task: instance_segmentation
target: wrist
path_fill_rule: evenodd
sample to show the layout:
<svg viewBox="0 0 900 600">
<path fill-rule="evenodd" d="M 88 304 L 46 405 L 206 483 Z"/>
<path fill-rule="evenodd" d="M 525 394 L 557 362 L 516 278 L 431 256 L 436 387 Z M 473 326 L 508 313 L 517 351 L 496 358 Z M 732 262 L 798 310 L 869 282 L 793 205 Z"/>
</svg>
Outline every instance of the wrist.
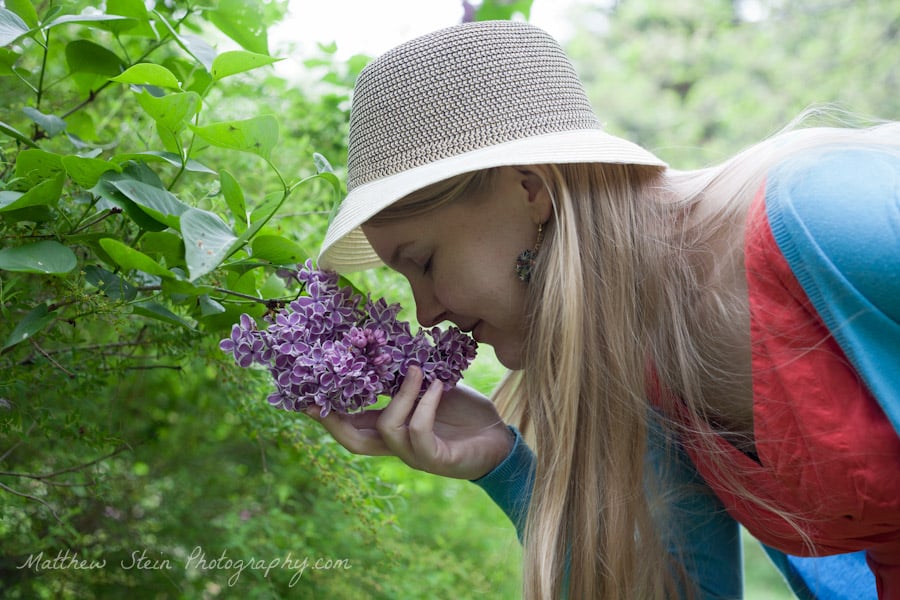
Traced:
<svg viewBox="0 0 900 600">
<path fill-rule="evenodd" d="M 491 461 L 491 466 L 481 475 L 470 480 L 476 483 L 488 478 L 502 469 L 505 464 L 508 463 L 520 445 L 530 452 L 525 445 L 518 430 L 512 426 L 503 425 L 503 434 L 505 438 L 505 444 L 498 447 L 495 460 Z"/>
</svg>

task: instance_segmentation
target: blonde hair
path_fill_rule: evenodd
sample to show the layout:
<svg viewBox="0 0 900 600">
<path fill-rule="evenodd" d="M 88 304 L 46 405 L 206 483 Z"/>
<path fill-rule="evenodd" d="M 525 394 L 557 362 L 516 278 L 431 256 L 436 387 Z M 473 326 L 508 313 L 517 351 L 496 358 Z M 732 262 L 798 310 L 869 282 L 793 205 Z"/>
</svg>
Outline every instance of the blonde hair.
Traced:
<svg viewBox="0 0 900 600">
<path fill-rule="evenodd" d="M 644 464 L 652 399 L 678 398 L 688 413 L 684 422 L 720 425 L 731 411 L 714 397 L 724 389 L 748 389 L 750 374 L 722 359 L 720 351 L 749 320 L 746 296 L 719 281 L 722 273 L 742 269 L 744 224 L 750 201 L 772 165 L 790 155 L 827 144 L 878 144 L 900 150 L 900 124 L 886 124 L 865 129 L 815 128 L 787 131 L 752 147 L 719 166 L 695 171 L 675 171 L 643 166 L 603 164 L 539 165 L 531 167 L 542 179 L 553 199 L 554 212 L 529 285 L 530 335 L 524 347 L 524 370 L 508 377 L 494 395 L 505 419 L 519 425 L 534 443 L 537 458 L 535 482 L 524 538 L 524 598 L 558 598 L 565 592 L 572 598 L 673 598 L 689 588 L 680 566 L 667 554 L 659 511 L 662 478 Z M 420 209 L 452 200 L 490 183 L 490 171 L 460 176 L 422 190 L 386 211 L 380 218 L 397 218 L 413 203 Z M 721 482 L 745 498 L 779 512 L 734 481 Z M 780 513 L 805 541 L 803 516 Z M 714 440 L 701 437 L 698 448 L 716 458 Z M 666 422 L 672 440 L 682 431 L 680 421 Z M 735 428 L 752 437 L 752 423 L 739 422 Z M 656 385 L 672 394 L 656 394 Z"/>
</svg>

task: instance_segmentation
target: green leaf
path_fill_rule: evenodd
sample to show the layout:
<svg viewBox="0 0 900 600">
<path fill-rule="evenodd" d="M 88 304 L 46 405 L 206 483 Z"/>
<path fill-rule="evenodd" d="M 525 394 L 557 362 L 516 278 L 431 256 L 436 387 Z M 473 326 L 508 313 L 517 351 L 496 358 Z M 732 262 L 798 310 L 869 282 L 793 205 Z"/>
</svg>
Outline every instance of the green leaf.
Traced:
<svg viewBox="0 0 900 600">
<path fill-rule="evenodd" d="M 212 77 L 206 70 L 200 69 L 193 69 L 190 73 L 189 83 L 186 84 L 184 88 L 187 91 L 193 91 L 202 95 L 206 94 L 212 84 Z"/>
<path fill-rule="evenodd" d="M 106 10 L 107 14 L 128 17 L 129 21 L 115 22 L 110 24 L 110 29 L 115 32 L 120 33 L 127 31 L 129 35 L 138 36 L 149 38 L 157 38 L 158 36 L 150 24 L 150 16 L 142 0 L 106 0 Z"/>
<path fill-rule="evenodd" d="M 112 238 L 105 238 L 99 241 L 101 246 L 118 265 L 127 271 L 134 270 L 138 270 L 153 275 L 165 278 L 174 278 L 175 276 L 172 272 L 160 265 L 147 255 Z"/>
<path fill-rule="evenodd" d="M 293 241 L 278 235 L 273 235 L 265 234 L 254 237 L 251 243 L 252 256 L 257 259 L 268 261 L 276 265 L 281 265 L 296 264 L 302 262 L 305 257 L 305 253 L 301 247 Z"/>
<path fill-rule="evenodd" d="M 12 76 L 16 74 L 13 69 L 14 66 L 21 56 L 18 52 L 8 48 L 0 48 L 0 76 Z"/>
<path fill-rule="evenodd" d="M 272 192 L 266 195 L 262 202 L 250 213 L 250 223 L 256 224 L 260 227 L 265 224 L 278 209 L 284 201 L 284 192 Z"/>
<path fill-rule="evenodd" d="M 164 186 L 158 175 L 145 162 L 128 162 L 124 167 L 122 173 L 108 172 L 103 174 L 95 187 L 90 190 L 104 200 L 96 206 L 101 209 L 110 207 L 110 205 L 122 208 L 131 219 L 142 229 L 150 231 L 161 231 L 167 229 L 168 225 L 151 217 L 146 210 L 140 207 L 114 186 L 113 182 L 123 180 L 134 180 L 162 190 Z"/>
<path fill-rule="evenodd" d="M 258 290 L 262 298 L 278 298 L 283 297 L 289 293 L 283 279 L 275 273 L 271 273 L 259 287 Z"/>
<path fill-rule="evenodd" d="M 58 202 L 64 185 L 64 174 L 60 173 L 51 179 L 42 181 L 24 193 L 11 191 L 0 192 L 0 212 L 6 212 L 34 206 L 55 206 Z"/>
<path fill-rule="evenodd" d="M 169 33 L 180 47 L 204 67 L 204 70 L 208 72 L 211 68 L 216 55 L 216 50 L 199 37 L 188 34 L 183 35 L 178 32 L 159 11 L 154 10 L 153 14 L 158 21 L 169 31 Z"/>
<path fill-rule="evenodd" d="M 206 294 L 205 294 L 198 297 L 198 304 L 201 311 L 201 315 L 205 317 L 218 314 L 224 313 L 226 310 L 224 306 L 211 298 Z"/>
<path fill-rule="evenodd" d="M 197 296 L 208 294 L 214 292 L 215 288 L 204 285 L 196 285 L 190 282 L 181 280 L 170 279 L 162 281 L 162 288 L 163 292 L 170 295 Z"/>
<path fill-rule="evenodd" d="M 16 14 L 31 28 L 35 28 L 38 26 L 39 22 L 37 13 L 31 0 L 5 0 L 5 7 Z"/>
<path fill-rule="evenodd" d="M 37 149 L 28 149 L 19 153 L 16 159 L 15 172 L 16 178 L 15 187 L 20 191 L 26 191 L 44 181 L 52 179 L 65 172 L 60 155 Z"/>
<path fill-rule="evenodd" d="M 163 88 L 176 89 L 180 89 L 180 83 L 174 74 L 165 67 L 156 64 L 146 63 L 140 63 L 129 68 L 121 74 L 111 78 L 111 81 L 128 84 L 137 85 L 153 85 Z"/>
<path fill-rule="evenodd" d="M 89 189 L 95 186 L 103 173 L 109 171 L 122 172 L 121 166 L 115 163 L 100 159 L 83 157 L 74 155 L 62 156 L 62 163 L 69 177 L 78 185 L 85 189 Z"/>
<path fill-rule="evenodd" d="M 129 218 L 142 229 L 153 232 L 162 231 L 168 228 L 167 224 L 152 217 L 147 211 L 139 206 L 119 191 L 113 184 L 118 178 L 127 177 L 123 174 L 107 172 L 101 175 L 96 185 L 90 191 L 102 198 L 103 202 L 98 204 L 98 208 L 103 208 L 103 204 L 107 203 L 122 209 Z"/>
<path fill-rule="evenodd" d="M 64 15 L 43 26 L 43 28 L 47 29 L 61 25 L 75 23 L 84 24 L 105 23 L 126 20 L 126 17 L 117 15 L 101 14 L 79 14 L 77 15 Z"/>
<path fill-rule="evenodd" d="M 216 50 L 200 37 L 189 34 L 180 34 L 177 39 L 181 46 L 204 67 L 207 72 L 211 70 L 217 54 Z"/>
<path fill-rule="evenodd" d="M 156 258 L 158 262 L 164 261 L 167 267 L 184 266 L 184 244 L 182 238 L 178 235 L 169 231 L 161 232 L 148 232 L 141 239 L 140 249 L 145 253 Z"/>
<path fill-rule="evenodd" d="M 157 221 L 175 229 L 180 230 L 180 217 L 191 208 L 183 203 L 175 196 L 166 190 L 135 179 L 122 178 L 109 181 L 109 184 L 138 206 L 151 217 Z"/>
<path fill-rule="evenodd" d="M 187 122 L 193 118 L 200 109 L 201 101 L 199 94 L 192 92 L 181 92 L 158 97 L 154 96 L 144 89 L 137 97 L 140 104 L 146 113 L 159 124 L 175 132 L 181 131 Z"/>
<path fill-rule="evenodd" d="M 50 115 L 43 113 L 36 109 L 31 107 L 24 107 L 22 111 L 47 133 L 48 137 L 53 137 L 66 130 L 66 122 L 61 118 L 55 115 Z"/>
<path fill-rule="evenodd" d="M 322 154 L 318 153 L 313 153 L 313 161 L 317 171 L 317 173 L 333 173 L 334 170 L 329 161 Z"/>
<path fill-rule="evenodd" d="M 132 160 L 163 162 L 181 168 L 182 166 L 182 161 L 178 154 L 173 152 L 157 151 L 146 151 L 137 153 L 123 154 L 117 155 L 111 158 L 118 162 Z M 193 159 L 188 159 L 184 164 L 184 169 L 189 172 L 203 173 L 215 175 L 216 171 Z"/>
<path fill-rule="evenodd" d="M 201 108 L 201 98 L 196 92 L 182 92 L 159 97 L 155 97 L 145 90 L 137 95 L 138 101 L 146 113 L 156 122 L 158 133 L 167 150 L 177 153 L 181 152 L 180 146 L 177 142 L 177 136 Z"/>
<path fill-rule="evenodd" d="M 134 313 L 139 315 L 175 325 L 181 326 L 191 330 L 195 329 L 192 325 L 160 304 L 149 301 L 133 305 L 133 309 Z"/>
<path fill-rule="evenodd" d="M 80 72 L 96 74 L 111 77 L 118 75 L 127 64 L 119 56 L 102 46 L 89 40 L 79 39 L 68 43 L 65 50 L 67 63 L 71 72 L 76 73 Z"/>
<path fill-rule="evenodd" d="M 108 79 L 117 75 L 126 67 L 126 63 L 114 53 L 103 46 L 87 40 L 79 39 L 68 43 L 65 50 L 66 59 L 75 84 L 84 93 L 90 93 L 98 89 L 108 82 Z"/>
<path fill-rule="evenodd" d="M 239 183 L 230 172 L 223 169 L 220 173 L 220 181 L 221 189 L 227 205 L 233 216 L 236 222 L 246 226 L 247 224 L 247 213 L 244 193 Z"/>
<path fill-rule="evenodd" d="M 0 7 L 0 47 L 4 47 L 9 45 L 30 32 L 30 28 L 26 22 L 17 14 L 5 8 Z"/>
<path fill-rule="evenodd" d="M 268 160 L 278 139 L 278 121 L 270 115 L 266 115 L 240 121 L 221 122 L 202 127 L 190 126 L 197 136 L 215 146 L 252 153 L 262 157 Z"/>
<path fill-rule="evenodd" d="M 184 87 L 185 91 L 196 92 L 202 96 L 205 96 L 208 92 L 213 83 L 211 74 L 204 69 L 194 69 L 190 71 L 190 77 Z"/>
<path fill-rule="evenodd" d="M 82 152 L 85 157 L 95 157 L 106 150 L 110 150 L 117 147 L 121 141 L 117 140 L 107 142 L 87 141 L 83 137 L 91 138 L 96 132 L 90 128 L 85 136 L 84 131 L 85 127 L 93 127 L 92 118 L 84 119 L 75 114 L 70 117 L 70 119 L 78 120 L 80 133 L 71 131 L 71 126 L 67 127 L 66 136 L 78 152 Z"/>
<path fill-rule="evenodd" d="M 212 64 L 211 72 L 213 80 L 217 81 L 232 75 L 248 71 L 280 61 L 280 58 L 274 58 L 267 55 L 251 52 L 238 50 L 236 51 L 227 51 L 222 53 L 216 57 Z"/>
<path fill-rule="evenodd" d="M 4 190 L 0 192 L 0 212 L 17 209 L 16 203 L 24 194 L 23 192 Z"/>
<path fill-rule="evenodd" d="M 288 193 L 280 192 L 274 192 L 267 195 L 261 206 L 254 210 L 250 217 L 251 224 L 234 242 L 226 255 L 226 258 L 239 250 L 252 238 L 253 238 L 283 204 L 289 195 Z"/>
<path fill-rule="evenodd" d="M 51 313 L 46 305 L 40 304 L 30 311 L 21 322 L 18 323 L 5 342 L 1 350 L 5 350 L 19 343 L 28 339 L 51 323 L 55 320 L 55 314 Z"/>
<path fill-rule="evenodd" d="M 27 221 L 38 223 L 45 223 L 55 219 L 49 207 L 45 206 L 32 206 L 25 208 L 0 212 L 0 216 L 7 225 L 12 225 Z"/>
<path fill-rule="evenodd" d="M 191 208 L 181 215 L 181 229 L 185 244 L 185 256 L 189 272 L 189 280 L 193 281 L 215 269 L 226 257 L 232 245 L 237 239 L 229 227 L 216 215 L 209 212 Z"/>
<path fill-rule="evenodd" d="M 258 12 L 259 7 L 252 3 L 248 3 L 241 0 L 223 0 L 218 2 L 215 9 L 205 11 L 205 17 L 223 33 L 239 44 L 245 49 L 260 54 L 269 55 L 266 26 L 261 25 Z"/>
<path fill-rule="evenodd" d="M 340 179 L 334 173 L 328 172 L 321 172 L 316 174 L 315 178 L 324 180 L 329 183 L 338 196 L 341 196 L 342 191 Z M 338 202 L 340 199 L 338 197 Z"/>
<path fill-rule="evenodd" d="M 96 287 L 107 296 L 114 300 L 119 300 L 130 301 L 136 298 L 137 294 L 137 289 L 128 282 L 117 275 L 101 267 L 93 265 L 88 265 L 83 268 L 85 274 L 85 278 L 88 283 Z"/>
<path fill-rule="evenodd" d="M 260 297 L 257 291 L 256 274 L 251 269 L 241 274 L 231 273 L 228 280 L 227 289 L 236 292 L 256 297 Z"/>
<path fill-rule="evenodd" d="M 49 274 L 66 274 L 77 266 L 77 258 L 71 249 L 55 241 L 41 241 L 36 243 L 17 247 L 0 249 L 0 269 L 10 271 Z"/>
</svg>

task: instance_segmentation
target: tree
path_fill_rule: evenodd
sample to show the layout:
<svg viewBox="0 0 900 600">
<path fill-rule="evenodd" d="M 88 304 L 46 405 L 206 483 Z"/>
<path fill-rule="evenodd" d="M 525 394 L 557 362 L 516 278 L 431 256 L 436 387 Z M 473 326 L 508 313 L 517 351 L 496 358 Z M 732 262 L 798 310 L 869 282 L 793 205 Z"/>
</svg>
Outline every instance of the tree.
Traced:
<svg viewBox="0 0 900 600">
<path fill-rule="evenodd" d="M 655 150 L 677 168 L 688 168 L 713 163 L 783 128 L 808 107 L 818 106 L 847 111 L 833 118 L 861 123 L 871 118 L 900 119 L 900 55 L 897 51 L 900 11 L 896 3 L 885 0 L 841 2 L 758 0 L 752 21 L 747 7 L 736 9 L 734 3 L 717 0 L 661 3 L 648 0 L 627 0 L 612 10 L 602 11 L 604 30 L 581 28 L 571 48 L 597 110 L 610 129 Z M 579 23 L 597 23 L 597 19 L 584 17 Z"/>
</svg>

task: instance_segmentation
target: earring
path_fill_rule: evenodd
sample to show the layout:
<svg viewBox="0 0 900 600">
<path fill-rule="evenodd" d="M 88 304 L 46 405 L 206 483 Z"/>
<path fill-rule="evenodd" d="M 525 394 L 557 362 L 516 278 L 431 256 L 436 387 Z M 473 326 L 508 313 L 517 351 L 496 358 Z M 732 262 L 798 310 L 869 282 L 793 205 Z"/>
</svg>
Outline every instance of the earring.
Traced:
<svg viewBox="0 0 900 600">
<path fill-rule="evenodd" d="M 530 281 L 535 259 L 541 246 L 543 239 L 543 224 L 538 224 L 538 236 L 535 244 L 533 248 L 522 251 L 518 256 L 515 265 L 515 270 L 518 278 L 522 281 L 526 283 Z"/>
</svg>

